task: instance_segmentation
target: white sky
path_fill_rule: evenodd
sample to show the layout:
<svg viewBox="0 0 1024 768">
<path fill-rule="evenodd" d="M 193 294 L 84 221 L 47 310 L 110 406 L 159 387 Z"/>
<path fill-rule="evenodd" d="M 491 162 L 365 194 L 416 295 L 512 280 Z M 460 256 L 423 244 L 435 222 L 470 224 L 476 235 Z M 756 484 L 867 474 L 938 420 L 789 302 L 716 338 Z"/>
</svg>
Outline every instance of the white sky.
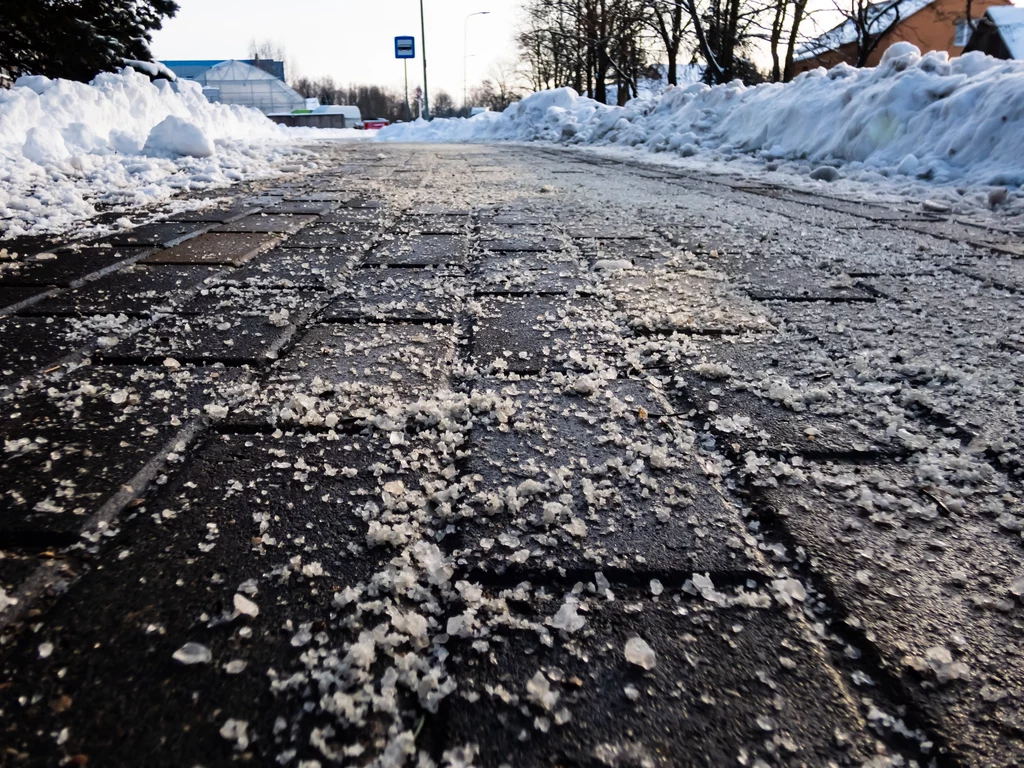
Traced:
<svg viewBox="0 0 1024 768">
<path fill-rule="evenodd" d="M 269 39 L 282 44 L 301 75 L 313 76 L 332 75 L 338 84 L 374 84 L 402 88 L 403 64 L 394 58 L 393 39 L 396 35 L 415 35 L 417 43 L 417 59 L 409 62 L 410 90 L 422 83 L 419 0 L 205 0 L 179 0 L 180 11 L 153 35 L 152 52 L 157 59 L 214 59 L 247 58 L 248 41 Z M 484 78 L 496 61 L 515 58 L 514 36 L 520 0 L 424 0 L 430 92 L 446 89 L 460 104 L 463 84 L 464 28 L 466 14 L 487 10 L 491 14 L 469 18 L 468 75 L 470 88 Z"/>
</svg>

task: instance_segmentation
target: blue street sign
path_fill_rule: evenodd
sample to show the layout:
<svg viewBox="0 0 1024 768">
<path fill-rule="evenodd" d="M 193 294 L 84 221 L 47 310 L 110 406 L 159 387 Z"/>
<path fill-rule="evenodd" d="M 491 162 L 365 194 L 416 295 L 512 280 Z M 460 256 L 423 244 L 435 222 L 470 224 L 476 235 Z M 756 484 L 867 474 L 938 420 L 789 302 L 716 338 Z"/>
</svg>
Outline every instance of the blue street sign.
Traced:
<svg viewBox="0 0 1024 768">
<path fill-rule="evenodd" d="M 395 55 L 396 59 L 411 59 L 415 58 L 415 39 L 411 36 L 397 36 L 395 39 Z"/>
</svg>

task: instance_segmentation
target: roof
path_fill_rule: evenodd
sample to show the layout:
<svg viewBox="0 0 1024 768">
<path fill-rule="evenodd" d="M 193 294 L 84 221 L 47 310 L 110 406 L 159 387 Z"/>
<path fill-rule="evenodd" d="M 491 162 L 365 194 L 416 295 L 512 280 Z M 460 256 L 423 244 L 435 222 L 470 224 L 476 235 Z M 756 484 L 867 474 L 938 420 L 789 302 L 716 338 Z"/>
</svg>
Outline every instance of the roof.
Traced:
<svg viewBox="0 0 1024 768">
<path fill-rule="evenodd" d="M 868 10 L 869 21 L 867 27 L 869 33 L 876 34 L 886 31 L 898 18 L 902 22 L 934 2 L 934 0 L 884 0 L 871 6 Z M 813 58 L 823 53 L 857 41 L 858 35 L 857 25 L 848 18 L 845 22 L 814 39 L 799 46 L 794 57 L 796 61 L 800 61 Z"/>
<path fill-rule="evenodd" d="M 242 61 L 228 60 L 219 63 L 207 70 L 205 74 L 206 84 L 211 85 L 224 81 L 237 81 L 278 80 L 274 76 L 262 69 Z"/>
<path fill-rule="evenodd" d="M 179 77 L 186 79 L 200 79 L 210 69 L 231 59 L 219 59 L 217 60 L 165 60 L 160 62 L 173 71 Z M 237 60 L 256 67 L 269 73 L 278 79 L 285 80 L 284 62 L 270 59 L 256 59 L 252 60 Z"/>
<path fill-rule="evenodd" d="M 1011 6 L 990 7 L 986 13 L 998 31 L 1011 56 L 1015 59 L 1024 59 L 1024 8 Z"/>
</svg>

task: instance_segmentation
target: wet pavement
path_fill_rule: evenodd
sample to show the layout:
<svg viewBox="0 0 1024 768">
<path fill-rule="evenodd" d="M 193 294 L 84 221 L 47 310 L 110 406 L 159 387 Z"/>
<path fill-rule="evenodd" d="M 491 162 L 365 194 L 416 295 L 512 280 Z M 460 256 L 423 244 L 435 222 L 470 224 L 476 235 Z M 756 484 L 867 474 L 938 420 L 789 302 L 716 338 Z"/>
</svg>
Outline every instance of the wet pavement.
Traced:
<svg viewBox="0 0 1024 768">
<path fill-rule="evenodd" d="M 0 764 L 15 766 L 718 766 L 1014 766 L 1024 764 L 1024 508 L 1021 503 L 1024 322 L 1018 254 L 1024 222 L 990 217 L 945 216 L 716 177 L 537 147 L 357 145 L 324 149 L 323 171 L 222 192 L 216 204 L 92 242 L 5 241 L 0 273 Z"/>
</svg>

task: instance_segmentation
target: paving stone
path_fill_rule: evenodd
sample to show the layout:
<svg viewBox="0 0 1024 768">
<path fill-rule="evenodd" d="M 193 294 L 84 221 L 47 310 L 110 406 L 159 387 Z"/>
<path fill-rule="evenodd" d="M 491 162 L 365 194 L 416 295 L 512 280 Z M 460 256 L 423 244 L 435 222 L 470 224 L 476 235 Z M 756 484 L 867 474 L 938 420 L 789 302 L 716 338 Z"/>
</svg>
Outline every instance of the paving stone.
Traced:
<svg viewBox="0 0 1024 768">
<path fill-rule="evenodd" d="M 417 217 L 439 216 L 446 218 L 450 217 L 455 218 L 467 217 L 472 215 L 472 210 L 465 208 L 451 208 L 441 205 L 429 205 L 419 207 L 411 211 L 409 215 Z"/>
<path fill-rule="evenodd" d="M 342 207 L 324 217 L 321 223 L 327 224 L 332 223 L 339 224 L 346 228 L 350 228 L 354 225 L 361 224 L 365 229 L 378 224 L 383 220 L 382 210 L 373 208 L 352 208 Z"/>
<path fill-rule="evenodd" d="M 361 630 L 353 624 L 354 606 L 337 603 L 334 595 L 368 583 L 375 572 L 386 570 L 394 552 L 386 548 L 367 550 L 363 505 L 383 499 L 383 485 L 403 476 L 394 472 L 376 476 L 368 467 L 378 459 L 377 447 L 357 439 L 316 442 L 312 437 L 275 440 L 249 435 L 212 440 L 130 526 L 118 557 L 85 575 L 47 617 L 45 634 L 27 633 L 0 660 L 0 679 L 6 703 L 27 693 L 26 706 L 5 707 L 5 748 L 42 764 L 80 753 L 110 766 L 228 764 L 244 753 L 267 765 L 291 747 L 301 761 L 321 756 L 310 737 L 325 721 L 305 711 L 303 693 L 283 687 L 270 698 L 267 671 L 283 680 L 307 670 L 302 660 L 320 641 L 292 642 L 304 627 L 313 635 L 329 632 L 332 644 L 355 643 Z M 246 719 L 252 744 L 240 752 L 219 733 L 230 716 Z M 212 651 L 213 663 L 184 666 L 172 657 L 187 642 L 201 643 Z M 233 599 L 245 582 L 256 584 L 257 617 L 234 614 Z M 322 576 L 304 575 L 294 556 L 304 565 L 321 564 Z M 229 675 L 223 667 L 232 659 L 246 662 L 242 672 Z M 366 718 L 373 730 L 386 734 L 387 728 L 372 711 Z M 49 731 L 68 729 L 67 741 L 58 745 Z M 272 736 L 278 716 L 290 723 L 285 732 Z M 53 654 L 41 659 L 38 648 L 44 641 L 53 644 Z M 235 487 L 239 477 L 253 478 L 246 488 Z M 272 570 L 285 568 L 290 577 L 271 576 Z"/>
<path fill-rule="evenodd" d="M 833 287 L 790 283 L 778 286 L 764 285 L 748 289 L 748 293 L 754 300 L 808 301 L 817 302 L 875 302 L 875 297 L 859 288 L 838 286 Z"/>
<path fill-rule="evenodd" d="M 505 372 L 529 375 L 546 370 L 560 370 L 573 365 L 569 355 L 576 353 L 584 356 L 604 350 L 600 338 L 602 327 L 600 316 L 603 305 L 595 300 L 569 299 L 559 296 L 495 296 L 482 298 L 473 317 L 471 356 L 473 363 L 484 371 Z"/>
<path fill-rule="evenodd" d="M 257 209 L 251 205 L 234 205 L 223 208 L 202 209 L 191 211 L 184 211 L 173 214 L 170 218 L 171 221 L 184 222 L 215 223 L 221 224 L 231 222 L 253 213 Z"/>
<path fill-rule="evenodd" d="M 507 423 L 496 418 L 473 429 L 464 483 L 473 495 L 468 505 L 475 513 L 461 522 L 452 555 L 470 568 L 521 573 L 615 569 L 631 572 L 745 571 L 755 567 L 754 556 L 745 552 L 739 515 L 718 493 L 668 426 L 644 417 L 632 405 L 597 390 L 591 398 L 563 396 L 541 382 L 498 390 L 502 398 L 512 398 L 516 413 L 505 413 Z"/>
<path fill-rule="evenodd" d="M 972 242 L 972 244 L 979 248 L 986 249 L 998 253 L 1007 255 L 1016 258 L 1024 258 L 1024 247 L 1020 243 L 1006 242 L 1002 242 L 986 240 Z M 926 232 L 931 233 L 929 228 Z"/>
<path fill-rule="evenodd" d="M 284 312 L 284 316 L 272 318 L 275 323 L 299 318 L 317 306 L 321 297 L 298 288 L 267 288 L 245 284 L 240 285 L 229 282 L 212 282 L 203 286 L 186 302 L 175 307 L 175 313 L 182 316 L 197 315 L 206 315 L 230 317 L 242 316 L 257 317 L 270 320 L 272 314 Z"/>
<path fill-rule="evenodd" d="M 868 455 L 899 455 L 904 452 L 899 443 L 886 436 L 883 430 L 873 429 L 864 423 L 864 415 L 845 416 L 828 413 L 828 408 L 807 407 L 801 400 L 796 404 L 804 410 L 797 412 L 754 392 L 735 389 L 728 384 L 687 372 L 680 372 L 676 379 L 678 389 L 687 406 L 694 409 L 700 417 L 700 424 L 716 433 L 739 454 L 764 451 L 808 455 L 845 456 Z"/>
<path fill-rule="evenodd" d="M 988 258 L 984 259 L 975 259 L 962 261 L 951 267 L 954 271 L 1008 290 L 1019 292 L 1024 292 L 1024 260 L 1013 258 Z"/>
<path fill-rule="evenodd" d="M 650 260 L 663 258 L 669 249 L 668 244 L 663 241 L 640 239 L 576 239 L 575 243 L 583 255 L 591 260 L 608 259 Z"/>
<path fill-rule="evenodd" d="M 0 287 L 50 286 L 67 286 L 93 273 L 114 268 L 119 264 L 129 261 L 146 252 L 144 248 L 121 247 L 91 247 L 78 250 L 47 254 L 40 258 L 38 254 L 23 260 L 9 261 L 0 261 Z"/>
<path fill-rule="evenodd" d="M 750 301 L 744 301 L 731 292 L 716 275 L 703 276 L 655 270 L 641 275 L 610 278 L 604 282 L 616 300 L 621 304 L 623 321 L 638 333 L 670 333 L 675 332 L 712 335 L 735 334 L 753 331 L 766 331 L 772 329 L 765 309 Z"/>
<path fill-rule="evenodd" d="M 342 202 L 342 207 L 350 209 L 377 209 L 385 207 L 382 201 L 362 196 L 356 196 L 349 198 Z"/>
<path fill-rule="evenodd" d="M 192 417 L 201 414 L 203 405 L 216 402 L 234 376 L 214 370 L 138 369 L 134 367 L 83 366 L 68 373 L 59 372 L 46 377 L 46 388 L 8 395 L 0 405 L 0 434 L 7 448 L 0 458 L 0 472 L 5 478 L 0 501 L 0 535 L 6 543 L 32 541 L 45 542 L 49 536 L 57 543 L 72 543 L 82 523 L 139 470 Z"/>
<path fill-rule="evenodd" d="M 0 385 L 12 384 L 22 377 L 41 372 L 77 350 L 88 350 L 94 348 L 101 337 L 115 339 L 134 330 L 135 325 L 112 318 L 101 318 L 88 321 L 65 317 L 26 317 L 9 316 L 0 318 L 0 336 L 4 341 L 0 346 Z"/>
<path fill-rule="evenodd" d="M 297 288 L 320 290 L 329 288 L 346 279 L 357 258 L 348 250 L 283 248 L 279 247 L 258 256 L 239 269 L 223 277 L 224 283 L 267 288 Z"/>
<path fill-rule="evenodd" d="M 229 233 L 269 233 L 292 234 L 316 220 L 317 216 L 276 214 L 257 213 L 217 227 L 215 231 Z"/>
<path fill-rule="evenodd" d="M 471 221 L 468 216 L 458 215 L 434 214 L 430 215 L 410 215 L 400 218 L 396 224 L 396 230 L 400 232 L 423 235 L 463 235 L 469 232 Z"/>
<path fill-rule="evenodd" d="M 266 315 L 225 314 L 190 316 L 186 315 L 165 317 L 100 354 L 100 358 L 112 363 L 158 364 L 170 357 L 183 363 L 202 364 L 222 363 L 233 366 L 265 364 L 276 357 L 276 350 L 286 339 L 291 331 L 287 325 L 281 326 L 271 322 Z M 287 322 L 287 318 L 279 318 L 276 322 Z"/>
<path fill-rule="evenodd" d="M 1020 603 L 1009 587 L 1024 569 L 1024 555 L 1018 535 L 1000 528 L 986 507 L 992 503 L 978 487 L 975 499 L 952 499 L 928 477 L 897 467 L 808 465 L 801 486 L 784 486 L 763 491 L 764 504 L 780 517 L 799 545 L 804 547 L 844 611 L 846 624 L 865 633 L 888 671 L 902 682 L 915 710 L 922 713 L 965 765 L 1013 766 L 1024 760 L 1024 733 L 1020 728 L 1019 691 L 1024 690 L 1024 659 L 1018 645 Z M 944 663 L 928 655 L 943 647 L 953 657 Z"/>
<path fill-rule="evenodd" d="M 446 746 L 478 744 L 480 765 L 501 766 L 514 754 L 516 765 L 672 766 L 689 765 L 860 765 L 873 753 L 873 739 L 850 696 L 838 683 L 819 647 L 800 626 L 775 609 L 721 608 L 690 602 L 656 601 L 627 592 L 624 600 L 591 602 L 584 629 L 567 641 L 545 645 L 533 631 L 517 630 L 483 642 L 483 653 L 461 644 L 453 648 L 459 688 L 452 698 Z M 641 637 L 656 653 L 656 665 L 648 671 L 625 660 L 626 642 Z M 539 616 L 555 614 L 561 603 L 529 595 Z"/>
<path fill-rule="evenodd" d="M 168 247 L 176 244 L 204 230 L 205 226 L 201 223 L 190 223 L 174 221 L 146 224 L 119 232 L 109 237 L 106 241 L 116 246 L 153 246 Z"/>
<path fill-rule="evenodd" d="M 584 269 L 580 260 L 564 252 L 524 252 L 522 253 L 488 253 L 482 254 L 478 262 L 478 270 L 483 271 L 508 272 L 513 273 L 529 271 L 552 271 L 558 273 L 569 273 L 580 274 Z"/>
<path fill-rule="evenodd" d="M 304 381 L 312 382 L 315 377 L 340 389 L 356 388 L 392 390 L 406 397 L 420 397 L 446 387 L 453 353 L 454 337 L 452 330 L 442 325 L 401 324 L 343 325 L 332 324 L 313 327 L 280 362 L 276 369 L 299 374 Z"/>
<path fill-rule="evenodd" d="M 646 234 L 634 227 L 614 227 L 585 225 L 571 226 L 566 229 L 566 234 L 575 239 L 600 240 L 635 240 L 645 238 Z"/>
<path fill-rule="evenodd" d="M 49 541 L 41 538 L 37 541 L 19 542 L 19 547 L 11 546 L 6 549 L 0 549 L 0 587 L 9 595 L 14 595 L 27 578 L 39 569 L 44 568 L 55 576 L 66 576 L 73 577 L 76 571 L 75 564 L 67 558 L 57 554 Z"/>
<path fill-rule="evenodd" d="M 852 284 L 849 279 L 814 270 L 804 268 L 799 270 L 758 268 L 745 276 L 744 282 L 748 294 L 756 300 L 811 301 L 836 302 L 870 302 L 875 300 L 875 296 L 860 286 Z"/>
<path fill-rule="evenodd" d="M 66 250 L 73 245 L 81 248 L 81 244 L 73 244 L 58 236 L 50 235 L 36 235 L 32 236 L 23 236 L 5 239 L 0 242 L 0 258 L 26 258 L 34 256 L 39 253 L 55 253 Z M 1 259 L 0 264 L 4 263 Z"/>
<path fill-rule="evenodd" d="M 338 289 L 338 296 L 320 315 L 321 322 L 349 322 L 358 320 L 432 322 L 450 322 L 461 306 L 464 290 L 458 286 L 461 275 L 422 269 L 363 269 L 348 275 Z"/>
<path fill-rule="evenodd" d="M 322 216 L 334 210 L 338 207 L 339 203 L 330 201 L 286 201 L 266 208 L 262 213 L 268 215 L 277 215 L 281 214 L 296 215 L 309 215 Z"/>
<path fill-rule="evenodd" d="M 510 238 L 480 240 L 477 245 L 479 250 L 494 252 L 542 252 L 563 250 L 565 246 L 561 240 L 553 236 L 536 235 L 538 236 L 508 237 Z"/>
<path fill-rule="evenodd" d="M 488 269 L 479 272 L 475 281 L 475 294 L 480 295 L 568 295 L 593 287 L 592 281 L 588 281 L 579 275 L 575 269 L 568 269 L 562 272 L 543 270 L 533 270 L 521 271 Z"/>
<path fill-rule="evenodd" d="M 449 387 L 455 340 L 451 327 L 435 325 L 343 325 L 313 326 L 275 366 L 259 391 L 233 409 L 227 420 L 230 425 L 249 428 L 265 425 L 294 425 L 317 428 L 351 424 L 357 417 L 364 418 L 374 409 L 385 411 L 397 405 L 435 396 Z"/>
<path fill-rule="evenodd" d="M 551 234 L 553 227 L 550 223 L 543 225 L 496 224 L 487 219 L 481 219 L 477 234 L 481 241 L 501 241 L 534 238 L 542 238 Z M 533 251 L 524 251 L 528 253 Z"/>
<path fill-rule="evenodd" d="M 459 266 L 466 262 L 468 254 L 468 243 L 466 237 L 443 235 L 418 235 L 397 238 L 393 241 L 382 243 L 372 251 L 366 254 L 363 263 L 368 266 L 409 267 L 450 266 Z"/>
<path fill-rule="evenodd" d="M 253 195 L 242 199 L 237 202 L 243 205 L 252 206 L 256 208 L 262 208 L 266 206 L 273 205 L 283 202 L 286 193 L 282 192 L 277 193 L 273 192 L 267 192 L 261 194 Z"/>
<path fill-rule="evenodd" d="M 285 201 L 303 203 L 303 202 L 322 203 L 342 203 L 350 197 L 352 193 L 339 191 L 313 191 L 285 195 Z"/>
<path fill-rule="evenodd" d="M 553 220 L 549 217 L 523 213 L 503 213 L 492 216 L 481 217 L 481 223 L 502 226 L 541 226 L 553 224 Z"/>
<path fill-rule="evenodd" d="M 0 284 L 0 310 L 18 305 L 46 291 L 45 287 L 6 287 Z"/>
<path fill-rule="evenodd" d="M 125 269 L 89 282 L 79 288 L 62 292 L 21 311 L 22 315 L 66 315 L 79 316 L 112 314 L 145 315 L 181 302 L 189 292 L 221 271 L 218 267 L 191 265 L 174 265 L 152 266 L 134 265 Z"/>
<path fill-rule="evenodd" d="M 375 231 L 370 223 L 357 220 L 347 221 L 338 219 L 332 214 L 307 227 L 300 232 L 285 239 L 280 246 L 286 248 L 325 248 L 337 250 L 345 250 L 355 253 L 360 253 L 368 248 L 374 239 Z"/>
<path fill-rule="evenodd" d="M 276 243 L 279 238 L 266 234 L 239 234 L 207 233 L 166 250 L 159 251 L 143 261 L 148 264 L 198 264 L 239 266 Z"/>
</svg>

